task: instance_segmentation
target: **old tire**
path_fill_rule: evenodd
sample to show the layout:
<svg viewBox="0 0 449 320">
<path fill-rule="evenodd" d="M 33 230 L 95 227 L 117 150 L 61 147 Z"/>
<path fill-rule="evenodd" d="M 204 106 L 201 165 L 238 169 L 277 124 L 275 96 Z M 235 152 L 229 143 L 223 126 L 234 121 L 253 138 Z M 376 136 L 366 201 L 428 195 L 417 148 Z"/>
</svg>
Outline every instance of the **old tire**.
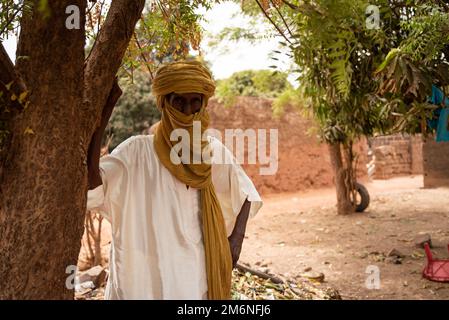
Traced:
<svg viewBox="0 0 449 320">
<path fill-rule="evenodd" d="M 362 212 L 368 207 L 370 202 L 370 198 L 369 193 L 365 186 L 361 184 L 356 182 L 355 185 L 356 190 L 358 194 L 356 205 L 356 212 Z"/>
</svg>

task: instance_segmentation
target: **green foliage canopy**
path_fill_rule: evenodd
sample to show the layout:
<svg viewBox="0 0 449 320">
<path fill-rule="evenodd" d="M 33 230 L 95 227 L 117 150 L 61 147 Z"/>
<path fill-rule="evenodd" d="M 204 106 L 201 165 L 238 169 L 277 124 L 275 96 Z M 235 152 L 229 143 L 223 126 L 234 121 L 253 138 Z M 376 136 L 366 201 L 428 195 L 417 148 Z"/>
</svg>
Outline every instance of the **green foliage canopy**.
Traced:
<svg viewBox="0 0 449 320">
<path fill-rule="evenodd" d="M 430 93 L 431 84 L 446 85 L 446 64 L 448 36 L 448 7 L 445 1 L 435 1 L 351 0 L 281 1 L 282 5 L 274 1 L 256 1 L 247 4 L 244 8 L 248 14 L 262 13 L 276 29 L 282 39 L 281 44 L 296 63 L 300 86 L 298 94 L 289 96 L 303 100 L 303 104 L 320 124 L 322 138 L 329 143 L 340 142 L 346 143 L 362 135 L 372 135 L 376 133 L 385 133 L 393 130 L 412 132 L 422 130 L 422 125 L 432 112 L 425 100 Z M 380 24 L 377 28 L 368 28 L 366 10 L 371 4 L 379 8 Z M 285 94 L 274 109 L 280 109 L 288 100 Z"/>
<path fill-rule="evenodd" d="M 287 74 L 285 73 L 269 70 L 245 70 L 243 71 L 236 72 L 229 77 L 229 78 L 217 81 L 216 95 L 219 101 L 224 103 L 226 107 L 232 105 L 237 96 L 250 96 L 270 98 L 274 98 L 278 96 L 283 92 L 292 88 L 292 87 L 287 78 Z"/>
</svg>

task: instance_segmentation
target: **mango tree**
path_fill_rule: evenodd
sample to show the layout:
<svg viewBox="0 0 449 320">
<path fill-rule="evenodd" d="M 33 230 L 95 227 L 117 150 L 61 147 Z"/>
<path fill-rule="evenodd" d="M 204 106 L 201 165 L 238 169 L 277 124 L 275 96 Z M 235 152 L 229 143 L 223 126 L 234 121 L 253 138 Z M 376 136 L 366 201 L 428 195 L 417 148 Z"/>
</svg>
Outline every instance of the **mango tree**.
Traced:
<svg viewBox="0 0 449 320">
<path fill-rule="evenodd" d="M 416 23 L 418 16 L 429 17 L 436 11 L 443 12 L 447 10 L 447 6 L 442 2 L 427 1 L 407 2 L 385 0 L 369 1 L 362 0 L 274 1 L 263 1 L 255 0 L 254 4 L 245 2 L 243 11 L 252 15 L 262 14 L 274 28 L 285 51 L 293 60 L 298 74 L 299 88 L 296 95 L 318 123 L 321 138 L 328 144 L 331 161 L 334 169 L 337 198 L 337 210 L 340 215 L 355 211 L 355 177 L 353 144 L 358 138 L 386 132 L 398 127 L 398 121 L 403 121 L 405 112 L 411 107 L 393 95 L 385 96 L 387 82 L 382 80 L 380 74 L 381 67 L 391 49 L 396 48 L 407 40 L 413 33 L 422 35 L 423 31 Z M 425 32 L 444 29 L 444 19 L 441 15 L 432 24 L 428 24 Z M 440 42 L 437 46 L 444 45 L 448 42 Z M 393 72 L 388 72 L 387 77 L 391 76 Z"/>
<path fill-rule="evenodd" d="M 161 48 L 173 46 L 182 51 L 182 44 L 191 42 L 196 45 L 199 40 L 198 16 L 193 12 L 198 5 L 210 6 L 207 0 L 189 1 L 151 1 L 145 9 L 145 0 L 114 0 L 109 4 L 106 17 L 101 20 L 104 1 L 70 0 L 47 1 L 43 0 L 0 0 L 0 36 L 2 40 L 12 32 L 19 32 L 15 64 L 11 60 L 0 42 L 0 267 L 0 299 L 72 299 L 74 293 L 66 272 L 76 265 L 79 252 L 86 206 L 87 182 L 86 160 L 91 138 L 100 120 L 102 111 L 106 104 L 114 104 L 122 92 L 116 82 L 116 74 L 121 66 L 129 70 L 134 66 L 125 54 L 135 36 L 135 26 L 149 32 L 144 39 L 157 39 L 158 46 L 145 49 L 145 44 L 132 43 L 131 48 L 146 57 L 165 55 Z M 86 45 L 92 34 L 95 39 Z M 97 19 L 89 20 L 94 13 Z M 167 42 L 167 37 L 175 40 Z"/>
</svg>

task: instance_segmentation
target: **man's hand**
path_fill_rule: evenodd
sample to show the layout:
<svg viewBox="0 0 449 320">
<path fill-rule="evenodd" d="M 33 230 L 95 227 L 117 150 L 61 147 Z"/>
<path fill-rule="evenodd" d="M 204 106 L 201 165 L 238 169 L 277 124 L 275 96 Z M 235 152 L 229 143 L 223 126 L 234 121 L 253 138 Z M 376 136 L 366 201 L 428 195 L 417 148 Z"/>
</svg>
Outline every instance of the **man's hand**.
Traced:
<svg viewBox="0 0 449 320">
<path fill-rule="evenodd" d="M 233 262 L 233 267 L 235 267 L 239 259 L 245 234 L 246 226 L 249 215 L 250 207 L 251 203 L 247 200 L 245 201 L 236 220 L 236 222 L 232 234 L 228 238 L 229 243 Z"/>
<path fill-rule="evenodd" d="M 239 236 L 235 236 L 231 235 L 228 239 L 231 251 L 232 260 L 233 264 L 233 268 L 235 267 L 239 259 L 242 247 L 244 236 L 245 235 Z"/>
</svg>

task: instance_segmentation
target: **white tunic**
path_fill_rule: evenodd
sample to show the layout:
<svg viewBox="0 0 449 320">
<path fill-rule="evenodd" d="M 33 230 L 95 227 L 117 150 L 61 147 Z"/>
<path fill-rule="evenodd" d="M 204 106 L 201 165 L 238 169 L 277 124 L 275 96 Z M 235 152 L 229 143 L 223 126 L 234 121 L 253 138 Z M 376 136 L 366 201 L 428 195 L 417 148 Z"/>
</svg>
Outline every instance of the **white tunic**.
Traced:
<svg viewBox="0 0 449 320">
<path fill-rule="evenodd" d="M 110 257 L 110 271 L 104 299 L 207 299 L 207 284 L 205 264 L 205 254 L 200 217 L 199 189 L 189 188 L 174 177 L 163 165 L 158 158 L 153 145 L 153 135 L 140 135 L 131 137 L 115 148 L 111 154 L 101 158 L 100 168 L 103 184 L 88 192 L 87 209 L 98 208 L 111 223 L 112 231 L 112 239 Z M 225 221 L 228 235 L 232 232 L 237 216 L 246 198 L 251 202 L 250 217 L 253 217 L 262 206 L 262 201 L 252 182 L 227 148 L 217 139 L 209 137 L 214 157 L 222 152 L 226 158 L 225 163 L 212 163 L 212 179 Z"/>
</svg>

